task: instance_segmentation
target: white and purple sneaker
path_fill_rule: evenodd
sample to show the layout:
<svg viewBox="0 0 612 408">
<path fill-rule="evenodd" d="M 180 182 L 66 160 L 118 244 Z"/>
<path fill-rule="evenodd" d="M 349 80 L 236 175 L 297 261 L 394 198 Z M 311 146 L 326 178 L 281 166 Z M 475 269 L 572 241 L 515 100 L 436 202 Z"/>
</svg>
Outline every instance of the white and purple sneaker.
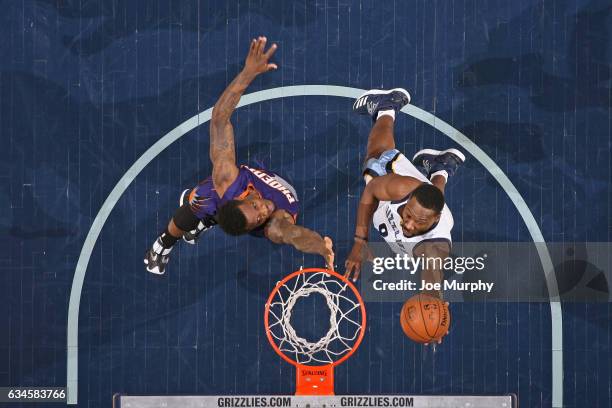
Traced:
<svg viewBox="0 0 612 408">
<path fill-rule="evenodd" d="M 394 88 L 396 89 L 386 90 L 373 89 L 364 93 L 356 99 L 353 105 L 353 111 L 359 114 L 370 115 L 375 122 L 378 112 L 380 111 L 393 109 L 396 113 L 400 111 L 402 107 L 410 103 L 411 98 L 409 92 L 402 88 Z"/>
<path fill-rule="evenodd" d="M 441 151 L 430 149 L 423 149 L 415 154 L 412 161 L 415 166 L 423 175 L 429 179 L 433 176 L 445 172 L 447 176 L 453 176 L 457 170 L 459 166 L 465 162 L 465 157 L 463 153 L 456 149 L 449 149 Z"/>
</svg>

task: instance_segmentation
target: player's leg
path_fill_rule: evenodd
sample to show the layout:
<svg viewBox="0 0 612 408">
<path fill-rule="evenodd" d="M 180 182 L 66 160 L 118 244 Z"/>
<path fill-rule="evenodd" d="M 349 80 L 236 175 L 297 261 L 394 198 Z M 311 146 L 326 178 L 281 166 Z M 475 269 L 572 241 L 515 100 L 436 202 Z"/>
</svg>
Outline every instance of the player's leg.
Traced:
<svg viewBox="0 0 612 408">
<path fill-rule="evenodd" d="M 395 112 L 392 110 L 388 111 L 379 112 L 380 115 L 374 123 L 368 137 L 365 161 L 366 161 L 372 158 L 377 158 L 386 151 L 395 149 L 394 132 L 394 118 L 387 112 Z"/>
<path fill-rule="evenodd" d="M 364 178 L 367 184 L 372 177 L 385 175 L 393 163 L 401 154 L 395 147 L 394 134 L 394 123 L 396 114 L 401 110 L 401 108 L 410 102 L 410 96 L 406 90 L 399 88 L 389 90 L 371 90 L 366 92 L 354 101 L 353 109 L 356 113 L 369 115 L 373 121 L 373 125 L 368 137 L 364 168 Z"/>
<path fill-rule="evenodd" d="M 368 137 L 367 147 L 365 160 L 380 157 L 384 152 L 395 149 L 394 132 L 394 125 L 395 115 L 404 106 L 410 102 L 410 95 L 406 90 L 399 88 L 390 90 L 369 90 L 356 99 L 352 109 L 357 113 L 370 115 L 374 123 Z"/>
<path fill-rule="evenodd" d="M 202 218 L 200 218 L 198 223 L 195 228 L 186 229 L 182 235 L 183 240 L 188 243 L 194 245 L 199 238 L 202 233 L 217 224 L 217 223 L 214 217 L 210 215 L 206 215 Z M 190 203 L 190 199 L 193 199 L 193 190 L 185 189 L 181 195 L 179 201 L 179 205 L 182 206 Z"/>
<path fill-rule="evenodd" d="M 159 274 L 164 274 L 171 250 L 178 240 L 182 237 L 187 243 L 195 243 L 201 233 L 217 223 L 211 214 L 215 214 L 215 200 L 212 199 L 213 195 L 214 186 L 212 182 L 212 178 L 209 177 L 193 189 L 183 191 L 179 200 L 179 207 L 175 212 L 167 227 L 157 238 L 150 249 L 145 254 L 144 262 L 147 266 L 147 270 L 152 273 Z"/>
<path fill-rule="evenodd" d="M 197 228 L 199 220 L 192 211 L 188 204 L 178 208 L 164 231 L 157 237 L 152 246 L 145 254 L 144 262 L 147 270 L 152 273 L 161 275 L 165 273 L 165 268 L 169 260 L 170 253 L 176 243 L 183 235 L 186 231 Z"/>
<path fill-rule="evenodd" d="M 436 175 L 431 178 L 431 183 L 441 191 L 444 196 L 445 191 L 445 187 L 447 182 L 447 178 L 441 175 Z"/>
</svg>

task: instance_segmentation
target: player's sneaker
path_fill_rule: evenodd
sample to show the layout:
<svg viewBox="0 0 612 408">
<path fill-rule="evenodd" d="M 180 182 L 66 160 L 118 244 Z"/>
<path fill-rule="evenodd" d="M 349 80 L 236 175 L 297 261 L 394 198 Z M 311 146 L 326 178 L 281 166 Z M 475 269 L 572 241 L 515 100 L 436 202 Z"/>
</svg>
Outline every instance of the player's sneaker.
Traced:
<svg viewBox="0 0 612 408">
<path fill-rule="evenodd" d="M 201 233 L 211 228 L 218 223 L 216 221 L 213 217 L 209 217 L 200 220 L 196 228 L 190 231 L 186 231 L 183 235 L 182 239 L 187 243 L 193 245 L 195 244 Z M 179 201 L 179 205 L 181 206 L 188 203 L 188 197 L 191 190 L 187 189 L 182 192 Z"/>
<path fill-rule="evenodd" d="M 366 92 L 356 99 L 353 105 L 353 111 L 359 114 L 369 114 L 375 122 L 378 111 L 394 109 L 397 113 L 401 108 L 410 103 L 410 94 L 404 88 L 394 88 L 396 89 L 386 90 L 373 89 Z"/>
<path fill-rule="evenodd" d="M 464 163 L 465 157 L 463 153 L 456 149 L 449 149 L 441 151 L 430 149 L 423 149 L 415 154 L 412 162 L 426 178 L 430 179 L 433 174 L 445 170 L 449 177 L 454 175 L 460 165 Z"/>
<path fill-rule="evenodd" d="M 159 275 L 163 275 L 165 272 L 165 268 L 169 261 L 169 253 L 171 252 L 171 248 L 165 248 L 162 246 L 160 238 L 158 238 L 153 245 L 154 246 L 145 253 L 144 262 L 146 266 L 147 271 Z"/>
</svg>

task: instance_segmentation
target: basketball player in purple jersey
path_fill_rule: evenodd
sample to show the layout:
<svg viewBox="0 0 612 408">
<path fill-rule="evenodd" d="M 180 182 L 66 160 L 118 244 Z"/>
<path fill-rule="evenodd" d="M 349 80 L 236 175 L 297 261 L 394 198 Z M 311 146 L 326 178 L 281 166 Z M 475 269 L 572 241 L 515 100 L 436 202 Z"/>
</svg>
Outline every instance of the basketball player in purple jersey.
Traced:
<svg viewBox="0 0 612 408">
<path fill-rule="evenodd" d="M 206 179 L 193 189 L 184 191 L 180 199 L 180 206 L 166 228 L 155 241 L 145 255 L 144 261 L 147 271 L 162 275 L 169 260 L 169 255 L 175 243 L 182 238 L 193 245 L 201 233 L 217 224 L 229 235 L 249 234 L 260 237 L 265 237 L 274 243 L 291 245 L 302 252 L 322 255 L 328 267 L 333 267 L 334 254 L 330 237 L 322 238 L 318 233 L 295 224 L 298 213 L 298 198 L 294 188 L 277 174 L 267 170 L 236 164 L 234 134 L 230 118 L 242 95 L 257 75 L 277 69 L 277 64 L 268 63 L 278 46 L 274 44 L 265 52 L 267 38 L 252 39 L 244 68 L 223 92 L 213 109 L 210 125 L 210 157 L 213 164 L 212 176 Z"/>
</svg>

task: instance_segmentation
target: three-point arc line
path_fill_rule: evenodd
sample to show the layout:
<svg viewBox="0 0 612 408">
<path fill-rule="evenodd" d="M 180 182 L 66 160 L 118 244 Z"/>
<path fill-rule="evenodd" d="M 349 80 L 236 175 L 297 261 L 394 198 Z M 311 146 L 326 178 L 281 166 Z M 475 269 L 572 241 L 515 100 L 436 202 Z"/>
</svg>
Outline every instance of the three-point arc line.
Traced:
<svg viewBox="0 0 612 408">
<path fill-rule="evenodd" d="M 213 108 L 209 108 L 184 122 L 165 135 L 146 151 L 126 172 L 115 186 L 104 202 L 94 220 L 83 245 L 75 270 L 70 295 L 67 326 L 67 404 L 77 404 L 78 392 L 78 321 L 80 301 L 87 266 L 96 242 L 109 215 L 122 195 L 142 170 L 166 148 L 188 132 L 210 120 Z M 536 246 L 545 275 L 549 294 L 557 294 L 557 284 L 551 258 L 540 229 L 527 204 L 513 184 L 505 174 L 488 155 L 462 133 L 432 114 L 412 105 L 402 108 L 403 112 L 430 125 L 450 138 L 467 151 L 486 168 L 498 182 L 515 206 L 526 225 Z M 329 96 L 355 98 L 362 94 L 365 90 L 348 87 L 325 85 L 301 85 L 275 88 L 256 92 L 243 96 L 239 102 L 238 107 L 274 99 L 297 96 Z M 557 297 L 550 297 L 552 341 L 552 407 L 563 407 L 563 378 L 562 321 L 561 305 Z"/>
</svg>

